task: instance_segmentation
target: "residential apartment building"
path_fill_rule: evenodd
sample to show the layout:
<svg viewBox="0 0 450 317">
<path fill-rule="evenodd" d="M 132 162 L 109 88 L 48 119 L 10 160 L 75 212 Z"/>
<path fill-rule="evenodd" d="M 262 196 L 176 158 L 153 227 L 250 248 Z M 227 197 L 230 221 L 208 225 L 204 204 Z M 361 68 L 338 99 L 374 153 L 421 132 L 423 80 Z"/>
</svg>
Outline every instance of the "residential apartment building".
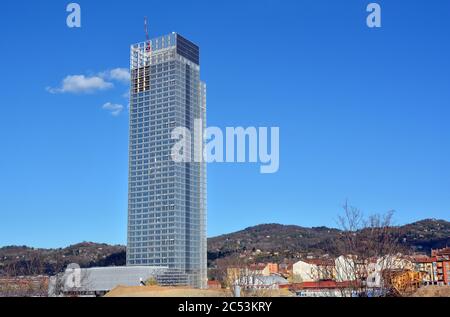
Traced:
<svg viewBox="0 0 450 317">
<path fill-rule="evenodd" d="M 447 248 L 436 250 L 432 250 L 432 257 L 436 257 L 436 270 L 435 272 L 438 285 L 450 285 L 450 249 L 448 246 Z"/>
<path fill-rule="evenodd" d="M 437 266 L 437 257 L 417 256 L 414 259 L 415 271 L 424 273 L 423 282 L 426 284 L 430 285 L 434 285 L 438 283 Z"/>
</svg>

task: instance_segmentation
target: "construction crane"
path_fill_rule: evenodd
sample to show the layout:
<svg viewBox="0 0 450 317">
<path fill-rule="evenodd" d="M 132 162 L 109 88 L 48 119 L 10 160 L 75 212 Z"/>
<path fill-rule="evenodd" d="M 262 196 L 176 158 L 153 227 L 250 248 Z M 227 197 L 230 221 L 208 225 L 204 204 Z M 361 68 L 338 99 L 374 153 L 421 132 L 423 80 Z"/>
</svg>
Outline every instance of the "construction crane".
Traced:
<svg viewBox="0 0 450 317">
<path fill-rule="evenodd" d="M 151 53 L 151 43 L 149 35 L 148 25 L 148 21 L 147 17 L 144 17 L 144 28 L 146 36 L 146 51 L 147 53 Z"/>
</svg>

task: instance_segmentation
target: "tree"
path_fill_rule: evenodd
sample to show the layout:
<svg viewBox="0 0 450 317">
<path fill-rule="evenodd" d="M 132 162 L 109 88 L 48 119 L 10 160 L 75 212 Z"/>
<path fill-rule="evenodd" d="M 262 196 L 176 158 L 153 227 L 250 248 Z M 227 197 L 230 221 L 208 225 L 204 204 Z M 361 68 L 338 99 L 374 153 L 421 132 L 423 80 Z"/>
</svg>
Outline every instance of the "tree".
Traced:
<svg viewBox="0 0 450 317">
<path fill-rule="evenodd" d="M 393 226 L 393 219 L 394 211 L 390 211 L 384 214 L 377 214 L 367 217 L 358 209 L 350 205 L 346 202 L 343 207 L 344 213 L 338 219 L 338 223 L 343 232 L 332 247 L 339 257 L 335 260 L 335 277 L 337 281 L 347 285 L 342 290 L 345 296 L 385 296 L 392 292 L 392 285 L 382 277 L 386 272 L 403 271 L 410 268 L 410 263 L 406 256 L 406 251 L 399 242 L 400 236 L 399 228 Z"/>
<path fill-rule="evenodd" d="M 145 280 L 145 286 L 158 286 L 158 282 L 155 277 L 153 277 L 149 278 L 146 282 Z"/>
</svg>

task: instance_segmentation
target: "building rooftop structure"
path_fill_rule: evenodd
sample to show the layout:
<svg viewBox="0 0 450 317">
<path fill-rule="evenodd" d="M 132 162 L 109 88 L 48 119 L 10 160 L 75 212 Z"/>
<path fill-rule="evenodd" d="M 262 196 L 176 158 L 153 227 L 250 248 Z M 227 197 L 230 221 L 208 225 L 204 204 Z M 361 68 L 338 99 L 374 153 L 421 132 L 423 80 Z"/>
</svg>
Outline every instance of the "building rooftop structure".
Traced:
<svg viewBox="0 0 450 317">
<path fill-rule="evenodd" d="M 294 290 L 315 289 L 345 289 L 353 287 L 358 283 L 354 281 L 337 282 L 333 280 L 329 280 L 327 281 L 306 282 L 300 283 L 295 283 L 287 285 L 279 286 L 282 288 L 289 288 Z"/>
<path fill-rule="evenodd" d="M 432 257 L 449 257 L 450 255 L 450 247 L 446 247 L 446 248 L 434 250 L 432 250 Z"/>
<path fill-rule="evenodd" d="M 416 263 L 432 263 L 437 261 L 437 259 L 436 257 L 420 256 L 416 256 L 414 257 L 413 258 L 413 262 Z"/>
<path fill-rule="evenodd" d="M 68 268 L 62 276 L 51 277 L 49 285 L 49 296 L 55 296 L 65 294 L 72 294 L 98 296 L 103 295 L 118 286 L 137 286 L 144 285 L 145 282 L 153 278 L 155 282 L 162 286 L 183 286 L 187 285 L 187 278 L 186 274 L 164 267 L 136 266 L 130 266 L 128 267 L 111 267 L 93 268 L 73 270 Z"/>
</svg>

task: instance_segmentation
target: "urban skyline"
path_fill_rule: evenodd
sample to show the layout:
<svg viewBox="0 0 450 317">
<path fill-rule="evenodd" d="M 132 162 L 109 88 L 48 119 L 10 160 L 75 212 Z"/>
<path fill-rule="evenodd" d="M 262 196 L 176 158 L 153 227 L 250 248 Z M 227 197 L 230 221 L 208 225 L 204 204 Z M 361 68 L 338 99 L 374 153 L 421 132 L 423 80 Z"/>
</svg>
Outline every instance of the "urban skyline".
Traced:
<svg viewBox="0 0 450 317">
<path fill-rule="evenodd" d="M 168 34 L 175 29 L 202 47 L 203 77 L 208 79 L 208 125 L 221 127 L 234 126 L 277 126 L 281 127 L 280 148 L 281 165 L 278 173 L 262 176 L 257 165 L 246 164 L 210 164 L 208 176 L 209 215 L 208 237 L 231 232 L 262 223 L 279 223 L 306 226 L 336 226 L 336 219 L 346 199 L 367 213 L 396 210 L 395 223 L 404 224 L 427 218 L 448 219 L 450 178 L 448 116 L 450 51 L 446 23 L 450 5 L 447 1 L 413 1 L 407 9 L 399 2 L 379 1 L 383 9 L 383 23 L 381 29 L 371 29 L 366 26 L 367 2 L 317 1 L 288 1 L 282 5 L 271 1 L 213 3 L 198 1 L 194 3 L 176 2 L 177 10 L 166 4 L 135 1 L 109 3 L 80 1 L 83 22 L 80 29 L 66 27 L 66 6 L 31 2 L 5 3 L 5 16 L 0 22 L 6 45 L 1 63 L 7 77 L 7 88 L 2 93 L 3 114 L 0 118 L 1 171 L 0 193 L 2 220 L 0 224 L 0 245 L 31 245 L 37 247 L 62 247 L 84 240 L 120 244 L 126 244 L 128 139 L 129 44 L 145 40 L 142 24 L 143 15 L 148 15 L 151 35 Z"/>
<path fill-rule="evenodd" d="M 1 93 L 0 142 L 0 298 L 96 298 L 147 298 L 150 308 L 175 313 L 273 312 L 294 309 L 308 303 L 307 298 L 429 298 L 450 297 L 450 124 L 450 82 L 449 1 L 332 0 L 250 0 L 242 1 L 174 0 L 169 3 L 143 0 L 80 0 L 56 3 L 25 1 L 3 3 L 0 24 L 3 46 L 1 64 L 5 86 Z"/>
</svg>

